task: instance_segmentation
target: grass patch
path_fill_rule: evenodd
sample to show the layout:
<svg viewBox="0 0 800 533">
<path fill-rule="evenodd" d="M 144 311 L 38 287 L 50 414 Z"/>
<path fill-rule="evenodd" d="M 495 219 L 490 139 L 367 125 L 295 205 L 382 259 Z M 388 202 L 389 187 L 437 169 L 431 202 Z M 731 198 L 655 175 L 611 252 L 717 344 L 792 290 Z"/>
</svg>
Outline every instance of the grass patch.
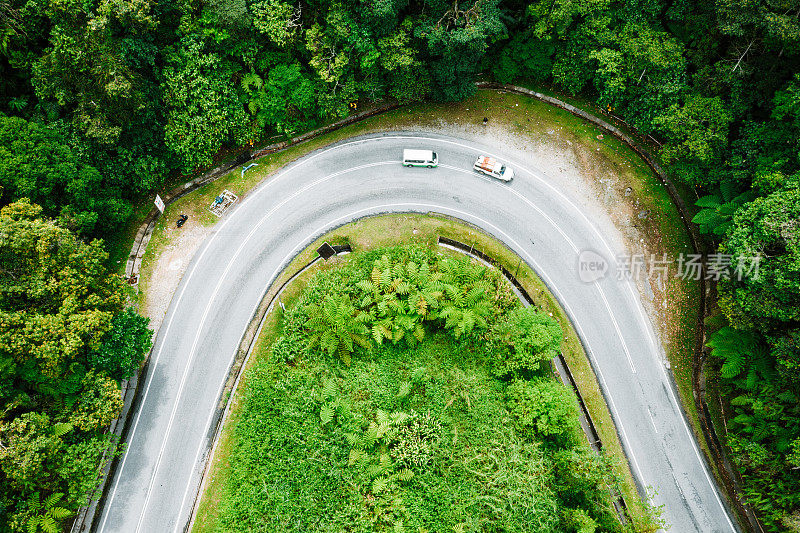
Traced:
<svg viewBox="0 0 800 533">
<path fill-rule="evenodd" d="M 228 447 L 222 467 L 214 469 L 211 487 L 220 492 L 204 499 L 194 530 L 344 531 L 570 531 L 593 524 L 605 531 L 623 531 L 609 503 L 608 484 L 617 484 L 604 458 L 593 454 L 580 433 L 574 396 L 551 375 L 547 362 L 561 342 L 560 328 L 539 309 L 522 310 L 497 270 L 442 257 L 438 249 L 418 247 L 385 248 L 348 257 L 339 268 L 311 281 L 300 297 L 300 304 L 263 330 L 274 336 L 263 338 L 242 382 L 222 445 Z M 371 322 L 373 336 L 386 320 L 395 320 L 393 341 L 358 350 L 344 358 L 342 339 L 357 334 L 361 316 Z M 517 351 L 513 323 L 524 315 L 555 328 L 547 346 Z M 456 313 L 476 313 L 471 326 L 464 326 Z M 403 325 L 410 309 L 417 318 L 417 329 Z M 318 326 L 314 320 L 354 326 Z M 439 296 L 420 296 L 441 285 Z M 531 340 L 527 325 L 518 331 Z"/>
<path fill-rule="evenodd" d="M 387 215 L 359 220 L 341 227 L 322 237 L 298 255 L 274 285 L 279 285 L 314 257 L 316 247 L 324 241 L 334 244 L 348 243 L 358 252 L 400 243 L 434 247 L 440 235 L 469 244 L 494 257 L 516 276 L 544 313 L 553 316 L 561 326 L 564 333 L 561 348 L 576 379 L 582 396 L 603 442 L 605 454 L 613 458 L 612 464 L 614 475 L 619 481 L 618 487 L 624 496 L 636 528 L 645 528 L 650 522 L 649 512 L 641 501 L 617 436 L 616 430 L 593 372 L 586 358 L 579 340 L 566 315 L 535 273 L 504 245 L 488 235 L 452 219 L 411 214 L 407 215 Z M 284 312 L 276 305 L 274 309 L 265 319 L 264 326 L 244 373 L 240 388 L 233 398 L 229 418 L 218 443 L 195 521 L 195 531 L 214 531 L 223 488 L 230 475 L 230 464 L 233 447 L 230 428 L 242 415 L 241 391 L 246 387 L 251 375 L 249 371 L 258 361 L 268 357 L 270 344 L 280 333 L 285 321 Z M 288 310 L 296 303 L 310 279 L 319 271 L 333 269 L 345 259 L 337 258 L 327 263 L 319 262 L 292 282 L 280 296 Z M 458 253 L 439 247 L 436 253 L 447 256 L 461 256 Z"/>
</svg>

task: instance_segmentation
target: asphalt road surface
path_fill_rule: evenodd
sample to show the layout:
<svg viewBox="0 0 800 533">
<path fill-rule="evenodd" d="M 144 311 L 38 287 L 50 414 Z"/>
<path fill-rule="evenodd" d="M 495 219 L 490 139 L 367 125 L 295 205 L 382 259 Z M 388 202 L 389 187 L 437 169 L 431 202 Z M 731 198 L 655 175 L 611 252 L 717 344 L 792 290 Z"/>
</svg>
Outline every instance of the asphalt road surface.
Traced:
<svg viewBox="0 0 800 533">
<path fill-rule="evenodd" d="M 611 265 L 605 277 L 586 283 L 579 274 L 579 256 L 583 251 L 584 268 L 600 268 L 604 257 L 610 265 L 621 250 L 612 250 L 594 225 L 566 195 L 553 187 L 542 173 L 503 158 L 517 170 L 510 185 L 475 173 L 470 169 L 478 154 L 492 155 L 502 149 L 439 136 L 398 133 L 357 138 L 307 155 L 268 180 L 221 220 L 191 262 L 175 294 L 156 341 L 144 387 L 128 433 L 128 449 L 113 478 L 96 529 L 102 532 L 181 532 L 187 524 L 206 457 L 211 416 L 244 329 L 266 289 L 294 255 L 327 230 L 366 215 L 395 212 L 440 212 L 468 221 L 505 242 L 541 275 L 569 314 L 592 359 L 638 483 L 656 490 L 652 503 L 665 506 L 664 517 L 675 533 L 736 531 L 683 417 L 659 354 L 661 350 L 632 283 L 618 280 Z M 402 148 L 430 148 L 439 154 L 440 168 L 406 168 L 401 165 Z"/>
</svg>

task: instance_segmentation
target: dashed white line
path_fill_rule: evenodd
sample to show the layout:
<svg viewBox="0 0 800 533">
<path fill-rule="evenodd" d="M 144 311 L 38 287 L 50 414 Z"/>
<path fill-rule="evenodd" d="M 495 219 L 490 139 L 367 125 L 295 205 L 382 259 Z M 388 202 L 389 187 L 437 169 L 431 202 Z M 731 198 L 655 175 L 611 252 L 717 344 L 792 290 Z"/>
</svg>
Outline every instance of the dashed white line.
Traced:
<svg viewBox="0 0 800 533">
<path fill-rule="evenodd" d="M 243 202 L 235 212 L 224 221 L 220 227 L 220 231 L 242 211 L 243 206 L 269 188 L 269 186 L 285 176 L 292 170 L 330 151 L 340 149 L 346 146 L 384 139 L 401 139 L 430 140 L 449 144 L 466 148 L 473 151 L 474 147 L 445 139 L 417 136 L 385 136 L 387 137 L 361 139 L 336 145 L 309 156 L 287 167 L 272 179 L 263 183 Z M 404 205 L 413 205 L 460 214 L 469 219 L 480 220 L 485 226 L 490 227 L 504 236 L 507 241 L 513 242 L 519 252 L 526 256 L 527 260 L 543 278 L 550 288 L 556 295 L 571 317 L 576 316 L 560 293 L 553 285 L 551 281 L 535 260 L 517 243 L 510 237 L 489 222 L 467 212 L 432 204 L 387 204 L 359 211 L 359 212 L 382 207 L 400 207 Z M 580 209 L 565 196 L 536 173 L 520 165 L 520 168 L 540 182 L 558 196 L 564 203 L 573 208 L 578 215 L 583 218 L 587 225 L 598 237 L 608 251 L 613 254 L 611 248 L 599 232 Z M 643 476 L 635 457 L 632 452 L 624 426 L 612 397 L 608 395 L 607 398 L 622 436 L 626 443 L 626 448 L 630 454 L 639 479 L 643 481 Z M 649 322 L 645 319 L 641 306 L 636 298 L 635 292 L 629 282 L 627 288 L 639 315 L 639 320 L 644 329 L 647 338 L 652 348 L 656 346 Z M 598 290 L 624 348 L 631 369 L 635 374 L 635 369 L 631 356 L 609 303 L 601 287 L 597 285 Z M 207 308 L 197 332 L 190 357 L 183 376 L 168 427 L 168 433 L 174 420 L 174 413 L 178 403 L 188 369 L 191 365 L 191 361 L 194 356 L 202 325 L 207 315 Z M 534 209 L 543 217 L 550 222 L 557 231 L 562 235 L 573 250 L 577 252 L 575 245 L 557 224 L 525 197 L 513 189 L 509 188 L 512 193 Z M 187 287 L 198 265 L 215 240 L 213 236 L 202 250 L 185 281 L 176 301 L 175 306 L 179 305 Z M 146 500 L 137 527 L 138 531 L 152 491 L 152 486 L 167 440 L 165 435 L 153 475 L 148 488 Z M 125 459 L 124 457 L 105 510 L 110 509 L 121 477 L 121 473 L 125 467 Z M 704 473 L 732 529 L 734 529 L 726 511 L 720 500 L 708 473 L 704 467 Z M 684 428 L 692 444 L 698 459 L 702 461 L 693 436 L 690 432 L 685 420 L 683 420 Z M 141 414 L 141 409 L 138 414 L 129 439 L 129 444 L 133 441 Z M 606 381 L 595 360 L 594 366 L 605 389 L 609 390 Z M 324 180 L 324 178 L 308 185 L 291 196 L 292 199 L 309 188 Z M 172 323 L 171 316 L 164 331 L 164 338 L 168 336 Z M 152 367 L 154 372 L 161 355 L 160 347 Z M 680 410 L 680 405 L 677 401 L 670 387 L 670 398 Z M 145 403 L 152 379 L 146 387 L 142 403 Z M 187 486 L 187 490 L 184 494 L 183 502 L 179 511 L 182 511 L 190 486 Z M 586 338 L 580 325 L 575 323 L 576 328 L 580 331 L 581 338 Z M 202 451 L 202 442 L 192 467 L 196 465 L 199 455 Z M 107 513 L 100 527 L 101 532 L 104 528 L 108 517 Z M 668 380 L 664 367 L 660 365 L 664 378 Z M 460 172 L 471 173 L 462 169 L 456 169 L 452 167 L 446 167 Z M 594 356 L 591 351 L 587 349 L 588 356 L 594 361 Z M 219 283 L 211 299 L 215 299 Z M 655 424 L 651 413 L 648 413 L 654 426 Z M 248 240 L 254 233 L 254 229 L 244 242 Z M 396 162 L 382 162 L 377 164 L 387 164 Z M 349 214 L 350 218 L 356 214 Z M 237 251 L 237 255 L 244 244 Z M 206 427 L 210 424 L 210 417 Z M 226 268 L 226 274 L 230 268 Z M 370 165 L 363 165 L 362 168 Z"/>
</svg>

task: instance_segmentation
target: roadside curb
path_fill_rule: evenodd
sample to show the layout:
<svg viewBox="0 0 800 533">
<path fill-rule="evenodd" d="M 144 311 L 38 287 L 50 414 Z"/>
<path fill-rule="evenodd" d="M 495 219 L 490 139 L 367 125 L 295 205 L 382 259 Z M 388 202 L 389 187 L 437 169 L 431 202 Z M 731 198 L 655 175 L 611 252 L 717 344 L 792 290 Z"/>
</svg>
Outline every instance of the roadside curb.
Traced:
<svg viewBox="0 0 800 533">
<path fill-rule="evenodd" d="M 696 344 L 693 368 L 693 394 L 704 435 L 724 488 L 723 493 L 739 514 L 748 518 L 751 527 L 754 532 L 758 522 L 752 511 L 738 498 L 737 473 L 732 469 L 709 418 L 704 389 L 701 385 L 702 368 L 704 359 L 705 331 L 704 319 L 708 309 L 708 285 L 705 280 L 701 280 L 701 312 L 698 319 Z M 702 253 L 705 260 L 706 251 L 696 227 L 691 224 L 687 207 L 671 180 L 667 176 L 654 157 L 630 136 L 612 124 L 558 99 L 520 86 L 490 82 L 476 82 L 477 89 L 496 90 L 529 96 L 565 110 L 602 128 L 618 138 L 637 153 L 650 167 L 667 189 L 674 204 L 678 210 L 695 252 Z M 166 205 L 191 192 L 216 180 L 238 166 L 253 160 L 279 151 L 365 119 L 401 107 L 397 102 L 388 102 L 374 108 L 352 115 L 341 120 L 287 140 L 272 144 L 252 152 L 246 152 L 234 160 L 222 164 L 196 178 L 161 195 Z M 138 283 L 141 262 L 161 212 L 155 207 L 150 210 L 138 230 L 126 264 L 126 276 L 133 284 Z M 101 507 L 95 499 L 85 508 L 80 511 L 71 532 L 93 531 L 97 510 Z M 145 375 L 149 354 L 142 370 L 132 381 L 135 385 L 124 389 L 123 400 L 126 405 L 132 405 L 138 392 L 138 386 L 143 380 L 138 378 Z M 109 473 L 105 475 L 98 490 L 105 492 L 117 462 L 115 458 L 107 468 Z M 122 435 L 129 422 L 114 420 L 111 431 L 122 439 Z M 124 418 L 133 410 L 129 406 L 127 414 L 123 411 L 120 418 Z M 672 386 L 676 388 L 673 375 L 669 369 Z M 703 458 L 709 459 L 703 452 Z"/>
<path fill-rule="evenodd" d="M 200 459 L 200 467 L 194 466 L 201 477 L 191 507 L 188 519 L 182 531 L 189 531 L 194 521 L 198 507 L 217 448 L 218 438 L 223 429 L 232 405 L 235 392 L 243 375 L 243 370 L 249 360 L 264 324 L 266 317 L 274 307 L 276 300 L 280 302 L 280 297 L 284 290 L 299 276 L 320 261 L 321 257 L 317 256 L 297 270 L 276 289 L 272 284 L 262 298 L 250 320 L 244 334 L 241 339 L 234 358 L 229 368 L 227 377 L 221 393 L 206 437 L 205 450 Z M 350 245 L 333 245 L 337 257 L 351 252 Z"/>
<path fill-rule="evenodd" d="M 205 442 L 205 450 L 194 473 L 201 475 L 187 520 L 181 531 L 188 532 L 194 523 L 199 506 L 217 450 L 218 440 L 233 404 L 234 395 L 243 376 L 243 371 L 253 352 L 266 318 L 285 289 L 301 274 L 319 262 L 320 257 L 316 257 L 301 267 L 277 287 L 271 285 L 262 298 L 250 320 L 228 371 L 228 376 L 219 398 Z M 450 238 L 439 236 L 436 244 L 475 259 L 492 268 L 498 269 L 503 277 L 511 284 L 517 297 L 524 306 L 536 305 L 535 301 L 511 272 L 506 268 L 502 262 L 474 247 Z M 592 449 L 599 453 L 603 446 L 594 423 L 563 355 L 559 354 L 551 363 L 554 371 L 564 385 L 573 390 L 576 396 L 580 421 L 588 443 Z M 620 521 L 623 525 L 631 522 L 626 503 L 621 493 L 609 487 L 613 505 Z M 473 225 L 456 217 L 430 212 L 427 216 L 450 219 L 468 227 Z M 333 245 L 337 256 L 353 251 L 349 245 Z"/>
<path fill-rule="evenodd" d="M 731 464 L 710 419 L 710 414 L 705 397 L 705 387 L 702 379 L 705 357 L 704 353 L 706 338 L 705 319 L 708 315 L 710 285 L 703 277 L 700 281 L 700 311 L 697 322 L 692 374 L 692 383 L 693 397 L 704 436 L 712 457 L 702 454 L 706 461 L 713 461 L 719 474 L 718 480 L 722 482 L 723 494 L 729 505 L 733 505 L 738 515 L 747 518 L 752 531 L 764 531 L 753 511 L 739 497 L 738 473 Z M 563 109 L 596 125 L 618 138 L 642 158 L 665 186 L 691 240 L 694 253 L 702 255 L 704 270 L 708 254 L 708 250 L 696 226 L 692 224 L 687 205 L 681 197 L 674 184 L 653 156 L 632 137 L 610 123 L 556 98 L 519 86 L 489 82 L 477 82 L 476 87 L 483 89 L 491 89 L 526 95 Z M 677 388 L 671 369 L 667 369 L 673 388 L 677 393 Z"/>
<path fill-rule="evenodd" d="M 161 195 L 162 199 L 166 205 L 199 188 L 216 180 L 243 163 L 271 154 L 373 116 L 399 107 L 399 103 L 389 102 L 374 108 L 351 115 L 341 120 L 287 140 L 272 144 L 222 164 L 196 178 Z M 113 458 L 110 463 L 99 469 L 101 481 L 95 492 L 101 494 L 100 498 L 90 500 L 88 504 L 79 510 L 69 533 L 90 532 L 96 530 L 95 520 L 103 505 L 109 482 L 117 466 L 118 458 Z M 126 263 L 126 278 L 133 284 L 138 283 L 139 269 L 157 221 L 163 213 L 154 206 L 139 227 Z M 144 381 L 149 363 L 150 352 L 148 352 L 142 367 L 122 388 L 123 409 L 118 418 L 111 422 L 109 432 L 119 438 L 119 443 L 123 443 L 130 421 L 130 416 L 138 397 L 140 384 Z"/>
<path fill-rule="evenodd" d="M 575 393 L 578 405 L 580 424 L 589 445 L 595 452 L 600 453 L 603 446 L 595 425 L 581 394 L 576 382 L 562 353 L 560 353 L 551 362 L 554 373 L 558 375 L 561 382 Z M 465 255 L 476 259 L 494 268 L 498 269 L 514 288 L 519 300 L 526 306 L 536 306 L 535 301 L 517 279 L 500 261 L 476 248 L 456 240 L 439 236 L 438 245 L 454 250 Z M 624 525 L 631 522 L 626 502 L 620 492 L 609 487 L 614 507 L 620 522 Z M 581 342 L 582 348 L 587 361 L 591 364 L 585 348 Z M 467 223 L 449 215 L 447 217 L 463 223 Z M 569 318 L 570 325 L 574 328 Z"/>
</svg>

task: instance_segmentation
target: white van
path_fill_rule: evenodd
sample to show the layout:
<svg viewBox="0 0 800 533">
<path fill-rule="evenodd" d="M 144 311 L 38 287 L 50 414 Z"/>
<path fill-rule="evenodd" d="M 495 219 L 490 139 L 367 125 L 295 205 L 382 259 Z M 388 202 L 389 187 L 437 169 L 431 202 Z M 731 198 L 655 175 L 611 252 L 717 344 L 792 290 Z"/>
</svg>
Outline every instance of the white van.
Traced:
<svg viewBox="0 0 800 533">
<path fill-rule="evenodd" d="M 425 150 L 403 149 L 403 165 L 407 167 L 418 166 L 432 168 L 438 166 L 438 155 L 434 152 L 429 150 Z"/>
</svg>

